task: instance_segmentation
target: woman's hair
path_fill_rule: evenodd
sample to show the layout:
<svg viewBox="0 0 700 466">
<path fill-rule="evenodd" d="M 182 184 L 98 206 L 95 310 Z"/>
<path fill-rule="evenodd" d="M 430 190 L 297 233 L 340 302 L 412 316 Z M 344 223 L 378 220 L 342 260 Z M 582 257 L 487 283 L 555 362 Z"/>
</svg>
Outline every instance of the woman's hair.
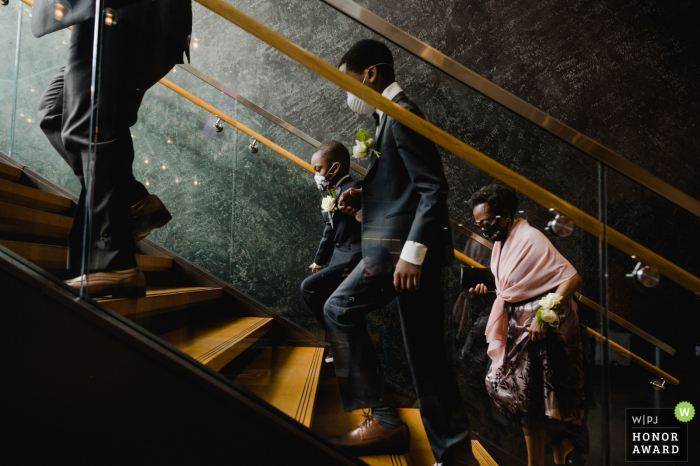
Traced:
<svg viewBox="0 0 700 466">
<path fill-rule="evenodd" d="M 497 215 L 503 212 L 504 209 L 508 209 L 513 216 L 518 209 L 518 199 L 514 191 L 502 186 L 496 184 L 492 184 L 482 188 L 471 196 L 467 204 L 473 209 L 476 205 L 487 204 L 491 211 Z"/>
</svg>

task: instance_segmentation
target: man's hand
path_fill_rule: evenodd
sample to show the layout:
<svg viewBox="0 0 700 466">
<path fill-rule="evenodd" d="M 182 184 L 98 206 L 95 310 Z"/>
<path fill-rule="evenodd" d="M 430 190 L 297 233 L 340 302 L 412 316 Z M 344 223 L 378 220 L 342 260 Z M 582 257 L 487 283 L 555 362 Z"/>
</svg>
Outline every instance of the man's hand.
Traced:
<svg viewBox="0 0 700 466">
<path fill-rule="evenodd" d="M 541 325 L 537 325 L 537 317 L 535 316 L 532 320 L 531 324 L 529 328 L 529 335 L 530 339 L 534 342 L 536 341 L 543 340 L 545 337 L 547 329 L 547 325 L 545 322 Z"/>
<path fill-rule="evenodd" d="M 362 190 L 354 188 L 349 188 L 342 193 L 338 201 L 338 207 L 340 211 L 349 215 L 355 216 L 361 208 Z"/>
<path fill-rule="evenodd" d="M 309 266 L 310 270 L 311 268 L 312 274 L 314 274 L 323 267 L 314 263 Z"/>
<path fill-rule="evenodd" d="M 488 292 L 486 285 L 482 284 L 479 284 L 475 286 L 477 287 L 471 288 L 468 290 L 470 294 L 487 294 Z"/>
<path fill-rule="evenodd" d="M 395 288 L 398 292 L 407 291 L 414 291 L 419 289 L 421 273 L 421 266 L 410 263 L 400 258 L 396 265 L 396 268 L 394 274 L 394 284 Z"/>
</svg>

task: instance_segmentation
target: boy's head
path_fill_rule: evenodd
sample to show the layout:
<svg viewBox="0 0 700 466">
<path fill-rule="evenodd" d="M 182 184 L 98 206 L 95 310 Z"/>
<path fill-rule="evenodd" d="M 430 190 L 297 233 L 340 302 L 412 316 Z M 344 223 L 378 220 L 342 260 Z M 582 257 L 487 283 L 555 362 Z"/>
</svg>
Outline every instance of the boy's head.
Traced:
<svg viewBox="0 0 700 466">
<path fill-rule="evenodd" d="M 318 183 L 320 178 L 325 178 L 329 182 L 331 186 L 336 182 L 348 174 L 350 165 L 350 155 L 348 150 L 342 143 L 335 141 L 329 141 L 322 144 L 313 154 L 310 163 L 315 173 L 315 177 Z M 327 186 L 323 187 L 319 186 L 319 189 L 326 189 Z"/>
<path fill-rule="evenodd" d="M 364 39 L 354 44 L 342 57 L 338 66 L 339 70 L 347 74 L 357 80 L 367 85 L 378 92 L 382 92 L 387 86 L 395 81 L 394 64 L 393 56 L 389 48 L 381 42 L 371 39 Z"/>
</svg>

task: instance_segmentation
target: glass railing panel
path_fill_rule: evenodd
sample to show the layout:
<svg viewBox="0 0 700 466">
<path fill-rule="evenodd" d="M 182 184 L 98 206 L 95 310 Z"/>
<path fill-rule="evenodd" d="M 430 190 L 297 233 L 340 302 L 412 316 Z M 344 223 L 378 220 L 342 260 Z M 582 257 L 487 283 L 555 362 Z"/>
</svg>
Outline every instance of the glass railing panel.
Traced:
<svg viewBox="0 0 700 466">
<path fill-rule="evenodd" d="M 13 119 L 13 109 L 15 102 L 15 64 L 18 51 L 17 32 L 19 11 L 21 3 L 17 2 L 12 2 L 7 5 L 0 6 L 0 45 L 0 60 L 4 65 L 0 70 L 0 151 L 9 154 Z"/>
<path fill-rule="evenodd" d="M 698 308 L 698 296 L 664 276 L 659 276 L 632 257 L 613 248 L 608 248 L 606 291 L 609 310 L 652 335 L 654 340 L 644 339 L 614 322 L 610 322 L 610 339 L 657 368 L 661 372 L 637 371 L 629 359 L 611 355 L 610 374 L 612 450 L 612 465 L 629 461 L 692 461 L 693 449 L 686 440 L 688 423 L 678 421 L 673 414 L 676 406 L 685 400 L 697 406 L 697 396 L 700 384 L 697 368 L 697 340 L 693 325 L 689 324 Z M 606 175 L 608 198 L 606 213 L 609 226 L 619 230 L 697 275 L 698 269 L 694 244 L 697 219 L 616 173 L 608 171 Z M 659 422 L 652 427 L 639 425 L 633 419 L 641 415 L 658 416 Z M 638 441 L 632 436 L 639 433 L 642 440 L 647 433 L 651 439 L 656 432 L 660 435 L 661 441 Z M 650 445 L 659 447 L 659 454 L 644 454 L 644 449 Z M 663 433 L 677 433 L 677 439 L 663 440 Z"/>
<path fill-rule="evenodd" d="M 52 126 L 53 137 L 57 144 L 61 144 L 61 119 L 56 117 L 56 108 L 63 105 L 62 101 L 56 102 L 54 98 L 57 92 L 62 91 L 61 81 L 56 80 L 60 69 L 65 65 L 70 43 L 71 31 L 67 29 L 58 31 L 40 38 L 34 37 L 31 29 L 32 9 L 24 3 L 17 2 L 23 9 L 17 90 L 16 100 L 15 125 L 13 137 L 13 158 L 74 195 L 79 195 L 80 185 L 72 170 L 53 146 L 42 129 L 42 124 Z M 42 98 L 45 103 L 43 109 L 39 108 Z"/>
</svg>

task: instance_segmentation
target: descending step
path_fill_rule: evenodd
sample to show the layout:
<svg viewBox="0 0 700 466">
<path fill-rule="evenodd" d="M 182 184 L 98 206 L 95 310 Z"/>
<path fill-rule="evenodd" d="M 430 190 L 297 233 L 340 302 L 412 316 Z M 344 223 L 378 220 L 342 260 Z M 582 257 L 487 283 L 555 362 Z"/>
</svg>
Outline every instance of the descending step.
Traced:
<svg viewBox="0 0 700 466">
<path fill-rule="evenodd" d="M 323 353 L 323 348 L 298 347 L 267 347 L 234 381 L 238 384 L 309 428 L 311 423 L 319 380 Z"/>
<path fill-rule="evenodd" d="M 20 169 L 14 166 L 3 163 L 0 163 L 0 178 L 13 181 L 20 179 L 22 173 Z"/>
<path fill-rule="evenodd" d="M 225 319 L 198 325 L 193 327 L 182 328 L 159 336 L 161 338 L 203 364 L 217 371 L 221 369 L 262 336 L 272 327 L 273 319 L 267 318 L 241 317 L 230 317 Z"/>
<path fill-rule="evenodd" d="M 66 269 L 67 265 L 67 247 L 0 240 L 0 244 L 35 264 L 40 267 L 47 269 Z M 172 258 L 154 256 L 136 255 L 137 266 L 143 271 L 151 272 L 160 271 L 166 271 L 172 267 Z"/>
<path fill-rule="evenodd" d="M 122 298 L 117 299 L 111 298 L 98 298 L 97 301 L 121 315 L 132 319 L 136 319 L 212 302 L 222 298 L 222 288 L 190 287 L 182 288 L 154 289 L 147 290 L 147 296 L 143 298 L 130 299 Z"/>
<path fill-rule="evenodd" d="M 69 234 L 73 219 L 69 217 L 64 216 L 33 209 L 0 202 L 0 231 L 21 233 L 58 238 L 67 238 Z"/>
<path fill-rule="evenodd" d="M 66 212 L 71 206 L 71 200 L 67 198 L 33 188 L 21 185 L 4 179 L 0 179 L 0 201 L 15 205 L 22 206 L 44 211 L 55 212 Z"/>
<path fill-rule="evenodd" d="M 364 418 L 361 412 L 343 412 L 338 389 L 336 377 L 323 377 L 319 385 L 316 406 L 311 428 L 322 436 L 327 438 L 344 434 L 357 428 Z M 396 455 L 361 457 L 363 461 L 372 466 L 433 466 L 434 458 L 427 439 L 420 416 L 414 414 L 419 411 L 415 409 L 399 409 L 400 415 L 408 425 L 410 434 L 410 453 L 406 455 Z"/>
</svg>

